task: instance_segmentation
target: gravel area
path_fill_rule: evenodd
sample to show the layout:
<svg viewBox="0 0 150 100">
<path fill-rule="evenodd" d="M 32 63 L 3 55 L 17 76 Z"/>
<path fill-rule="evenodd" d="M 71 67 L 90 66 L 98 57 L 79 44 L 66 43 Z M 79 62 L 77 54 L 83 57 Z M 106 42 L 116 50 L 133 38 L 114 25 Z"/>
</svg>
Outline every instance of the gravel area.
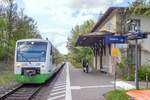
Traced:
<svg viewBox="0 0 150 100">
<path fill-rule="evenodd" d="M 11 88 L 19 84 L 15 81 L 13 81 L 9 83 L 4 85 L 0 86 L 0 92 L 2 90 Z"/>
<path fill-rule="evenodd" d="M 14 81 L 13 81 L 8 84 L 1 86 L 0 87 L 0 91 L 6 91 L 12 89 L 12 88 L 18 86 L 16 85 L 20 85 Z"/>
<path fill-rule="evenodd" d="M 36 96 L 31 100 L 47 100 L 48 96 L 49 96 L 50 92 L 55 84 L 55 83 L 59 77 L 62 70 L 57 74 L 57 76 L 52 79 L 50 79 L 48 83 L 39 91 L 40 92 L 36 94 Z"/>
</svg>

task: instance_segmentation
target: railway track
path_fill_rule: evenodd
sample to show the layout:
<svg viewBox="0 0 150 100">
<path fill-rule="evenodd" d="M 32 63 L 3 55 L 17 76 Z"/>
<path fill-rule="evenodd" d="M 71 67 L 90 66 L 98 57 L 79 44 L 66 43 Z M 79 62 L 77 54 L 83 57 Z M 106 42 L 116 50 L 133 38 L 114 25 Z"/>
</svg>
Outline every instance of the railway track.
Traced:
<svg viewBox="0 0 150 100">
<path fill-rule="evenodd" d="M 51 82 L 54 78 L 54 77 L 58 76 L 56 74 L 59 73 L 62 68 L 60 68 L 60 70 L 54 75 L 53 76 L 52 78 L 45 83 L 43 84 L 20 84 L 15 86 L 15 87 L 5 90 L 1 90 L 0 93 L 0 100 L 30 100 L 39 92 L 41 88 L 51 83 Z M 64 65 L 63 63 L 62 67 Z"/>
<path fill-rule="evenodd" d="M 28 85 L 30 84 L 24 84 L 26 85 L 22 84 L 22 85 L 19 85 L 14 88 L 11 89 L 7 91 L 0 91 L 3 92 L 0 96 L 0 100 L 29 100 L 41 89 L 43 85 L 30 85 L 32 84 Z"/>
</svg>

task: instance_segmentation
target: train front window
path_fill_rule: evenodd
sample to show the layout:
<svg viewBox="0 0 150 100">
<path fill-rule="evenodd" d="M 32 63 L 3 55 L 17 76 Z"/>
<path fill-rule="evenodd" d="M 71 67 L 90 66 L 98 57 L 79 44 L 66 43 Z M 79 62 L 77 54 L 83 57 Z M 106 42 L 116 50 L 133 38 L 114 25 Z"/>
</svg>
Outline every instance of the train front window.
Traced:
<svg viewBox="0 0 150 100">
<path fill-rule="evenodd" d="M 47 44 L 46 42 L 18 42 L 17 47 L 17 61 L 20 62 L 45 62 L 46 58 Z"/>
</svg>

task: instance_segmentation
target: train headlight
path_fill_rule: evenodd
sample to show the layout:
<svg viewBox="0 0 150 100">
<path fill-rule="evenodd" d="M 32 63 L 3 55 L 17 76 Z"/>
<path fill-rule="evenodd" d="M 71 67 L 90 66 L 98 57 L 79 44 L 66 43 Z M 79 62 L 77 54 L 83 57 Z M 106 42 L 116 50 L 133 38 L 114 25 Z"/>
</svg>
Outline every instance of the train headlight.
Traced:
<svg viewBox="0 0 150 100">
<path fill-rule="evenodd" d="M 22 64 L 18 63 L 17 62 L 16 67 L 21 67 L 21 65 Z"/>
</svg>

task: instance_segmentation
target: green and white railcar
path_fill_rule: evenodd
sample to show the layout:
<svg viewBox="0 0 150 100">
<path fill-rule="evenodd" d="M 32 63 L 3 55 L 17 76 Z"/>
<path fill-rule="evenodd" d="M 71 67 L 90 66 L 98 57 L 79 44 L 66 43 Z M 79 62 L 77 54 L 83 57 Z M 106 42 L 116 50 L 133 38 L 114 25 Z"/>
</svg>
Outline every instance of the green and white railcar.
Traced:
<svg viewBox="0 0 150 100">
<path fill-rule="evenodd" d="M 22 83 L 43 83 L 51 77 L 59 68 L 55 66 L 54 66 L 53 62 L 53 58 L 55 53 L 54 53 L 56 49 L 53 46 L 50 41 L 46 40 L 38 39 L 25 39 L 21 40 L 18 40 L 16 43 L 14 66 L 14 71 L 16 79 L 17 82 Z"/>
</svg>

